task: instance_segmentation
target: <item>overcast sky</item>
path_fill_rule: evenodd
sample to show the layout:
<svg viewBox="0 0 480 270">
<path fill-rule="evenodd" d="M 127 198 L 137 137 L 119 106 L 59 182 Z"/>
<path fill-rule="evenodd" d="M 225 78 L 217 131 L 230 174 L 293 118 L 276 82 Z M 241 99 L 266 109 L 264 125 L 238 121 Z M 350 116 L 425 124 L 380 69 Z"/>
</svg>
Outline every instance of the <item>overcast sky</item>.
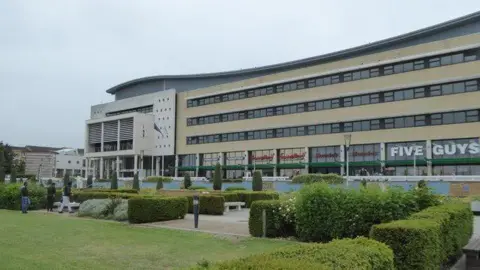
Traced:
<svg viewBox="0 0 480 270">
<path fill-rule="evenodd" d="M 110 87 L 138 77 L 165 74 L 203 73 L 255 67 L 323 54 L 383 39 L 455 18 L 480 10 L 480 0 L 362 0 L 298 0 L 294 1 L 270 0 L 214 1 L 207 0 L 107 1 L 92 0 L 64 1 L 37 0 L 33 1 L 0 0 L 0 141 L 15 145 L 32 145 L 84 147 L 85 122 L 89 117 L 90 105 L 112 101 L 114 97 L 104 92 Z"/>
</svg>

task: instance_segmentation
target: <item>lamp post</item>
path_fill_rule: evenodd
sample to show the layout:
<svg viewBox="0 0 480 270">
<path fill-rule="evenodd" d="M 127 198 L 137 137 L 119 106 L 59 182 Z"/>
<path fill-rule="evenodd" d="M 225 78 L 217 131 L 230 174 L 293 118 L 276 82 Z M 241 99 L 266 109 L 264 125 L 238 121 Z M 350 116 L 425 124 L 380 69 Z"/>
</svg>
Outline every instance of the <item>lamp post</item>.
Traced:
<svg viewBox="0 0 480 270">
<path fill-rule="evenodd" d="M 346 187 L 348 187 L 349 175 L 349 150 L 351 142 L 351 134 L 346 134 L 345 136 L 344 134 L 344 139 L 346 154 Z"/>
</svg>

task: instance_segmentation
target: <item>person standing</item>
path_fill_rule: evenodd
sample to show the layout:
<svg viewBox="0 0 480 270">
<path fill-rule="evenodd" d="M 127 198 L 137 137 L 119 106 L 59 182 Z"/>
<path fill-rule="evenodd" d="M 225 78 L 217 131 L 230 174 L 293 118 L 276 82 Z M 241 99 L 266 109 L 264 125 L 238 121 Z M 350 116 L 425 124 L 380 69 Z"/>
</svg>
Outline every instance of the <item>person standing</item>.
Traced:
<svg viewBox="0 0 480 270">
<path fill-rule="evenodd" d="M 53 206 L 55 198 L 56 192 L 55 183 L 51 183 L 49 187 L 47 189 L 47 212 L 53 212 Z"/>
<path fill-rule="evenodd" d="M 67 205 L 69 213 L 73 213 L 70 205 L 71 187 L 72 183 L 70 182 L 68 182 L 67 187 L 66 185 L 63 189 L 62 198 L 62 202 L 59 208 L 59 213 L 63 213 L 63 209 L 65 205 L 66 207 Z"/>
<path fill-rule="evenodd" d="M 21 207 L 22 213 L 26 214 L 28 211 L 28 209 L 30 202 L 28 195 L 28 188 L 27 190 L 28 183 L 26 180 L 20 190 L 21 196 Z"/>
</svg>

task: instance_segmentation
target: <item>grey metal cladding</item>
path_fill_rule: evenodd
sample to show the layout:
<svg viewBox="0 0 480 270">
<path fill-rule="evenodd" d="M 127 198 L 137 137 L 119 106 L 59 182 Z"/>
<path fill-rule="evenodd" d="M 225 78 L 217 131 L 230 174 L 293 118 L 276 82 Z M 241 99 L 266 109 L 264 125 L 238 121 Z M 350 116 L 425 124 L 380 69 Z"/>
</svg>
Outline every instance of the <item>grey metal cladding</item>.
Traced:
<svg viewBox="0 0 480 270">
<path fill-rule="evenodd" d="M 282 63 L 254 68 L 224 72 L 200 74 L 178 75 L 163 75 L 140 78 L 125 82 L 109 89 L 105 92 L 116 95 L 115 99 L 118 100 L 169 89 L 174 88 L 179 92 L 187 91 L 212 86 L 286 71 L 290 70 L 303 68 L 347 58 L 355 57 L 431 42 L 472 34 L 480 32 L 480 11 L 468 15 L 402 35 L 386 39 L 360 46 L 323 55 Z"/>
</svg>

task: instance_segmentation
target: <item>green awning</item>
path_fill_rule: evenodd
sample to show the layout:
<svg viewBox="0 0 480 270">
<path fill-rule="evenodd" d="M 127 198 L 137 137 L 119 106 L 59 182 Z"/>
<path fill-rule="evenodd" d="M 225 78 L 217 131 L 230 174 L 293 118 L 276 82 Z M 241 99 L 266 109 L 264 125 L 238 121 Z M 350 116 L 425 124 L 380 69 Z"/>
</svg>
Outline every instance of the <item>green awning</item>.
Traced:
<svg viewBox="0 0 480 270">
<path fill-rule="evenodd" d="M 226 165 L 222 167 L 222 169 L 231 170 L 244 170 L 245 168 L 245 166 L 243 165 Z"/>
<path fill-rule="evenodd" d="M 342 166 L 342 163 L 340 162 L 318 162 L 316 163 L 307 163 L 305 164 L 312 168 L 319 167 L 338 167 Z"/>
<path fill-rule="evenodd" d="M 450 165 L 469 164 L 480 164 L 480 158 L 445 158 L 443 159 L 432 159 L 432 165 Z"/>
<path fill-rule="evenodd" d="M 387 167 L 388 166 L 412 166 L 414 165 L 414 161 L 412 160 L 392 160 L 388 161 L 389 160 L 385 161 Z M 427 165 L 427 161 L 424 159 L 417 159 L 416 161 L 416 165 L 418 166 Z"/>
<path fill-rule="evenodd" d="M 196 166 L 179 166 L 181 167 L 177 167 L 178 171 L 194 171 L 196 170 Z"/>
<path fill-rule="evenodd" d="M 250 169 L 254 169 L 254 166 L 255 168 L 256 169 L 271 169 L 275 168 L 275 164 L 255 164 L 255 166 L 253 164 L 249 164 L 248 167 Z"/>
<path fill-rule="evenodd" d="M 349 162 L 349 166 L 380 166 L 382 162 L 379 160 L 375 161 L 365 161 L 353 162 Z"/>
<path fill-rule="evenodd" d="M 301 169 L 305 168 L 305 164 L 303 163 L 285 163 L 283 164 L 277 164 L 277 166 L 275 167 L 282 169 Z"/>
<path fill-rule="evenodd" d="M 215 170 L 215 166 L 198 166 L 197 168 L 201 170 Z"/>
</svg>

